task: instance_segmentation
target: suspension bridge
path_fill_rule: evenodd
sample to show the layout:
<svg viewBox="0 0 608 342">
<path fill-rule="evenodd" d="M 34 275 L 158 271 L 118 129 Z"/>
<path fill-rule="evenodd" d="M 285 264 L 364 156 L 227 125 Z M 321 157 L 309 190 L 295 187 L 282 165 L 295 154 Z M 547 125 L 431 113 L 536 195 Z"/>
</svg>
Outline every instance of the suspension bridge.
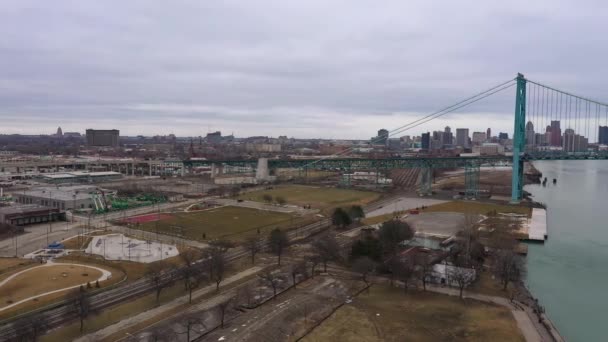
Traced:
<svg viewBox="0 0 608 342">
<path fill-rule="evenodd" d="M 421 187 L 422 191 L 430 191 L 433 169 L 452 168 L 464 168 L 466 192 L 468 196 L 478 196 L 480 167 L 510 164 L 512 168 L 511 197 L 512 202 L 518 202 L 522 199 L 524 182 L 523 177 L 524 163 L 536 160 L 573 160 L 608 159 L 608 130 L 608 104 L 560 90 L 526 78 L 519 73 L 516 78 L 502 83 L 388 132 L 390 137 L 464 108 L 493 95 L 515 87 L 514 127 L 511 151 L 502 155 L 455 157 L 416 156 L 416 157 L 372 159 L 345 157 L 352 151 L 348 149 L 332 156 L 318 159 L 220 160 L 216 161 L 202 160 L 184 160 L 184 167 L 207 166 L 216 169 L 226 167 L 244 168 L 251 170 L 262 170 L 286 168 L 297 169 L 304 173 L 310 170 L 339 170 L 347 173 L 357 170 L 367 170 L 384 171 L 397 168 L 422 168 Z"/>
</svg>

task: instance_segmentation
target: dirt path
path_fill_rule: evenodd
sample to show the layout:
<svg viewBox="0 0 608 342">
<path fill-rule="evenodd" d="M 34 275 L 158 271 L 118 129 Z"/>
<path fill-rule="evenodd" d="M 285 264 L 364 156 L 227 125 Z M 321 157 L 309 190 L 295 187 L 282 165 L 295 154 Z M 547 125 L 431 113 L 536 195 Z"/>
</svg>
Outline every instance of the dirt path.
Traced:
<svg viewBox="0 0 608 342">
<path fill-rule="evenodd" d="M 131 317 L 123 319 L 121 321 L 106 327 L 94 333 L 83 336 L 73 341 L 77 342 L 99 341 L 119 331 L 127 329 L 140 323 L 153 318 L 175 308 L 188 303 L 189 298 L 187 294 L 160 306 Z M 222 282 L 223 286 L 236 282 L 260 271 L 262 267 L 253 267 L 229 277 Z M 215 283 L 193 292 L 192 299 L 194 300 L 202 296 L 215 291 Z M 218 298 L 194 305 L 186 311 L 205 309 L 204 307 L 215 303 L 219 303 L 219 300 L 223 298 L 222 296 L 217 296 Z"/>
</svg>

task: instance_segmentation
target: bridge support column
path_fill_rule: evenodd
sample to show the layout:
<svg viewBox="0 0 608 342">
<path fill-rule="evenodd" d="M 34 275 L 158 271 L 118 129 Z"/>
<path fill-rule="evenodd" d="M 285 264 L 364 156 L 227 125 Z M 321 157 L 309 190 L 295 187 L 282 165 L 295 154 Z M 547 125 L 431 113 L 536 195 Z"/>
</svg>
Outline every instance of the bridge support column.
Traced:
<svg viewBox="0 0 608 342">
<path fill-rule="evenodd" d="M 479 198 L 479 185 L 480 165 L 465 165 L 465 198 Z"/>
<path fill-rule="evenodd" d="M 515 118 L 513 140 L 512 181 L 512 192 L 511 203 L 519 203 L 523 196 L 523 162 L 521 159 L 521 154 L 524 150 L 525 146 L 526 102 L 526 80 L 522 74 L 518 74 L 517 79 Z"/>
<path fill-rule="evenodd" d="M 426 166 L 428 167 L 423 167 L 421 170 L 419 181 L 420 186 L 419 187 L 419 194 L 424 196 L 431 195 L 432 195 L 432 186 L 433 170 L 431 166 Z"/>
<path fill-rule="evenodd" d="M 268 159 L 266 158 L 259 158 L 258 161 L 256 171 L 256 180 L 268 180 L 269 178 Z"/>
</svg>

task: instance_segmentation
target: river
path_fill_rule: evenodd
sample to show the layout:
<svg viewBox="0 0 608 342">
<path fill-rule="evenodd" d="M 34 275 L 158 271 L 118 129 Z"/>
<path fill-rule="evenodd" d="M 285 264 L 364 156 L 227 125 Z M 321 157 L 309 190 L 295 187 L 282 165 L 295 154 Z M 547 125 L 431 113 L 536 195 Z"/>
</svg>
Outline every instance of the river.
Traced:
<svg viewBox="0 0 608 342">
<path fill-rule="evenodd" d="M 549 316 L 565 339 L 569 341 L 607 341 L 608 315 L 608 208 L 605 202 L 608 198 L 608 161 L 543 161 L 534 163 L 535 167 L 549 179 L 545 188 L 540 185 L 529 185 L 524 188 L 533 194 L 535 200 L 546 204 L 548 208 L 548 239 L 545 244 L 529 244 L 528 269 L 527 283 L 534 296 L 538 298 Z M 552 184 L 552 178 L 557 178 L 557 185 Z"/>
</svg>

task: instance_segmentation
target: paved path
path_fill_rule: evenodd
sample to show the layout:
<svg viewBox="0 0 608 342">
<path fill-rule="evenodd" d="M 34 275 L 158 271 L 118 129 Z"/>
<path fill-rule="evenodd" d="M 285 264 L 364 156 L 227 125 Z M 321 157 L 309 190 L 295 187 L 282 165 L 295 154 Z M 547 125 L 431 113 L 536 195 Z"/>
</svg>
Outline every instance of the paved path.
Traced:
<svg viewBox="0 0 608 342">
<path fill-rule="evenodd" d="M 534 322 L 534 318 L 531 317 L 527 309 L 522 310 L 522 309 L 512 304 L 508 299 L 501 297 L 470 293 L 463 293 L 463 298 L 469 298 L 499 305 L 506 307 L 510 309 L 527 342 L 534 342 L 553 341 L 549 335 L 542 337 Z M 439 287 L 427 285 L 427 290 L 434 292 L 455 296 L 459 296 L 459 291 L 456 289 Z"/>
<path fill-rule="evenodd" d="M 368 213 L 366 213 L 366 217 L 371 217 L 378 216 L 395 212 L 398 212 L 421 207 L 422 206 L 429 206 L 446 202 L 448 201 L 418 197 L 398 197 L 394 199 L 383 204 L 382 207 L 372 211 Z"/>
<path fill-rule="evenodd" d="M 158 307 L 124 319 L 116 323 L 106 327 L 96 332 L 78 338 L 73 342 L 84 342 L 101 340 L 119 331 L 124 330 L 160 315 L 175 308 L 188 303 L 189 297 L 187 294 Z M 222 287 L 259 272 L 262 268 L 256 266 L 231 276 L 226 279 L 222 282 Z M 224 296 L 218 296 L 208 300 L 194 305 L 184 312 L 203 309 L 217 305 Z M 215 291 L 216 286 L 213 284 L 193 292 L 192 296 L 192 300 Z"/>
<path fill-rule="evenodd" d="M 61 266 L 67 265 L 70 266 L 86 266 L 84 267 L 95 269 L 103 273 L 97 280 L 102 281 L 109 279 L 111 276 L 111 272 L 101 268 L 95 266 L 78 264 L 68 263 L 57 263 L 49 262 L 43 265 L 30 268 L 24 270 L 16 273 L 10 276 L 1 282 L 0 283 L 0 288 L 14 278 L 24 273 L 44 267 Z M 0 308 L 0 311 L 2 311 L 23 303 L 43 296 L 60 292 L 74 288 L 80 287 L 82 285 L 86 285 L 87 283 L 80 284 L 55 290 L 32 296 L 16 302 L 4 307 Z"/>
</svg>

